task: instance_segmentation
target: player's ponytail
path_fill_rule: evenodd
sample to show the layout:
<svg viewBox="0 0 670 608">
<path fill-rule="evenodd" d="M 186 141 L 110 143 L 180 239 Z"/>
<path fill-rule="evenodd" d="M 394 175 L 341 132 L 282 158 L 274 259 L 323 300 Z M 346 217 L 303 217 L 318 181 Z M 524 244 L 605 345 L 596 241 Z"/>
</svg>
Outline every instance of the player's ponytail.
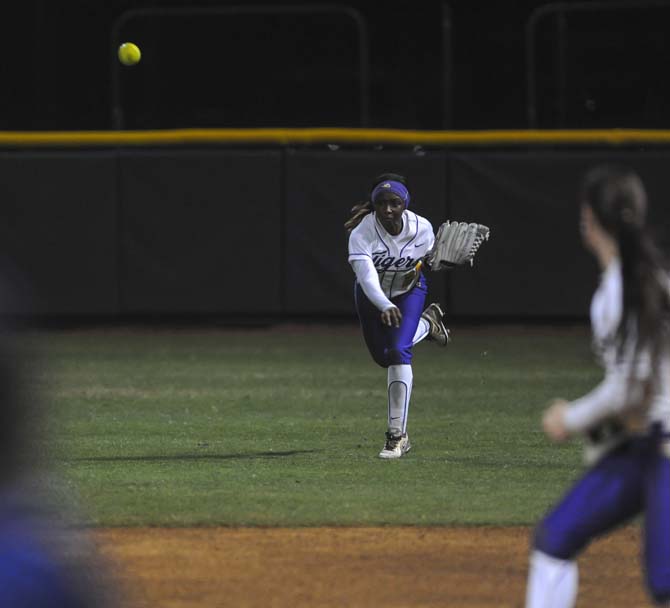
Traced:
<svg viewBox="0 0 670 608">
<path fill-rule="evenodd" d="M 349 233 L 360 224 L 364 217 L 373 211 L 373 207 L 371 201 L 366 201 L 354 205 L 351 209 L 352 216 L 345 222 L 344 227 Z"/>
<path fill-rule="evenodd" d="M 345 222 L 344 226 L 348 233 L 358 226 L 365 216 L 374 211 L 373 205 L 371 199 L 365 201 L 354 205 L 351 209 L 351 217 Z M 383 173 L 375 178 L 375 179 L 370 190 L 371 193 L 377 185 L 385 181 L 396 181 L 401 183 L 407 185 L 405 176 L 393 173 Z"/>
<path fill-rule="evenodd" d="M 666 335 L 668 319 L 670 315 L 670 298 L 668 290 L 668 264 L 655 243 L 647 223 L 647 197 L 644 186 L 639 176 L 629 169 L 615 166 L 600 166 L 587 173 L 582 190 L 582 201 L 589 205 L 603 228 L 616 239 L 619 249 L 623 286 L 622 315 L 616 337 L 618 353 L 621 357 L 628 346 L 631 331 L 635 332 L 635 354 L 639 353 L 642 348 L 648 348 L 655 366 Z"/>
</svg>

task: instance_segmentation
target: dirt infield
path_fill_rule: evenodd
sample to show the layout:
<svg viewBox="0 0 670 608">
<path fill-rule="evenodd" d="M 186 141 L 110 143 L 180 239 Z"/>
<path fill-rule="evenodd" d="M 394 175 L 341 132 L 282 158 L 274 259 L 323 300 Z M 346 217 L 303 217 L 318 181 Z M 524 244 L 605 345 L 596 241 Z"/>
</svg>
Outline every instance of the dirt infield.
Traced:
<svg viewBox="0 0 670 608">
<path fill-rule="evenodd" d="M 439 607 L 492 608 L 523 606 L 529 532 L 528 528 L 386 528 L 233 529 L 225 528 L 169 529 L 103 529 L 95 532 L 104 556 L 115 566 L 131 606 L 179 608 L 232 606 L 274 608 L 294 607 L 427 608 Z M 640 571 L 637 527 L 628 527 L 592 545 L 580 560 L 580 584 L 579 607 L 604 606 L 616 608 L 649 606 Z"/>
</svg>

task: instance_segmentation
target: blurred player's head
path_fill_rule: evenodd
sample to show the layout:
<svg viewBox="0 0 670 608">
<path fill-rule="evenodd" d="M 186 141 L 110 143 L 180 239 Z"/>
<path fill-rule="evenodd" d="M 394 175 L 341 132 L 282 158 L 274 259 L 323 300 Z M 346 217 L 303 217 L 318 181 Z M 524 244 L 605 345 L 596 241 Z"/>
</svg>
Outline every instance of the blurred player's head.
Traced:
<svg viewBox="0 0 670 608">
<path fill-rule="evenodd" d="M 596 167 L 587 173 L 583 182 L 581 196 L 582 202 L 592 213 L 602 228 L 619 241 L 634 233 L 639 232 L 644 228 L 646 222 L 647 206 L 647 195 L 643 184 L 639 176 L 631 170 L 625 167 L 611 166 L 605 165 Z"/>
<path fill-rule="evenodd" d="M 642 180 L 634 171 L 625 167 L 603 165 L 591 169 L 584 178 L 580 194 L 582 208 L 581 227 L 585 244 L 599 257 L 601 262 L 616 258 L 620 262 L 623 281 L 623 312 L 618 333 L 619 346 L 623 348 L 631 326 L 635 326 L 638 337 L 637 349 L 651 343 L 653 353 L 658 354 L 662 342 L 667 337 L 663 331 L 670 308 L 665 258 L 655 244 L 647 224 L 647 195 Z"/>
</svg>

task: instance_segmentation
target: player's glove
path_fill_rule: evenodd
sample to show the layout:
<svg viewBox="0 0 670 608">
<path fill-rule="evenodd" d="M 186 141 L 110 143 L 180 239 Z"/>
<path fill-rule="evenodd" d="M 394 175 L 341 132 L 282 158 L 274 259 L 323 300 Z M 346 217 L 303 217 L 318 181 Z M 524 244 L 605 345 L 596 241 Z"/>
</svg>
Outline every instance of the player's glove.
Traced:
<svg viewBox="0 0 670 608">
<path fill-rule="evenodd" d="M 434 244 L 426 259 L 432 270 L 437 271 L 461 266 L 468 263 L 472 266 L 474 257 L 482 243 L 489 238 L 490 229 L 482 224 L 451 221 L 447 221 L 439 227 Z"/>
</svg>

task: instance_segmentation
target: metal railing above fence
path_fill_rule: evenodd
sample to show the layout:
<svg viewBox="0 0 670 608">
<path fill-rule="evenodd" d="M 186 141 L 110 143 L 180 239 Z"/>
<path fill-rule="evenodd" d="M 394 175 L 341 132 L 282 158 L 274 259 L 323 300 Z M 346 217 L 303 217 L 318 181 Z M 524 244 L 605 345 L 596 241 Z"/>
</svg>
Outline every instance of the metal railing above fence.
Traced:
<svg viewBox="0 0 670 608">
<path fill-rule="evenodd" d="M 146 8 L 128 10 L 121 14 L 112 24 L 111 39 L 112 49 L 116 49 L 121 42 L 121 29 L 131 21 L 141 17 L 173 18 L 198 16 L 235 17 L 255 15 L 260 16 L 301 15 L 316 15 L 331 14 L 344 16 L 353 21 L 357 33 L 359 49 L 358 58 L 358 86 L 359 121 L 361 128 L 369 125 L 370 87 L 370 67 L 368 34 L 366 21 L 359 11 L 347 6 L 334 4 L 315 4 L 313 5 L 258 6 L 190 7 Z M 125 123 L 124 109 L 122 101 L 120 72 L 121 68 L 114 51 L 112 55 L 111 75 L 112 95 L 112 124 L 114 129 L 123 130 Z"/>
<path fill-rule="evenodd" d="M 139 131 L 49 131 L 45 132 L 25 131 L 0 131 L 0 148 L 32 148 L 140 146 L 183 146 L 206 145 L 233 146 L 291 146 L 330 145 L 335 148 L 340 145 L 425 147 L 510 146 L 598 146 L 670 145 L 670 130 L 605 129 L 601 130 L 496 130 L 474 131 L 425 131 L 390 129 L 355 129 L 333 128 L 289 129 L 262 128 L 258 129 L 186 129 Z"/>
<path fill-rule="evenodd" d="M 536 8 L 531 14 L 526 23 L 525 30 L 526 77 L 527 96 L 526 109 L 528 127 L 534 129 L 538 127 L 536 46 L 535 44 L 538 24 L 547 17 L 553 15 L 557 16 L 557 27 L 558 43 L 556 49 L 559 67 L 556 74 L 559 100 L 559 109 L 563 123 L 565 119 L 566 79 L 566 36 L 567 28 L 566 21 L 568 13 L 603 12 L 609 12 L 627 10 L 642 10 L 652 8 L 670 8 L 670 0 L 621 0 L 612 2 L 602 1 L 569 3 L 565 2 L 550 3 Z"/>
</svg>

